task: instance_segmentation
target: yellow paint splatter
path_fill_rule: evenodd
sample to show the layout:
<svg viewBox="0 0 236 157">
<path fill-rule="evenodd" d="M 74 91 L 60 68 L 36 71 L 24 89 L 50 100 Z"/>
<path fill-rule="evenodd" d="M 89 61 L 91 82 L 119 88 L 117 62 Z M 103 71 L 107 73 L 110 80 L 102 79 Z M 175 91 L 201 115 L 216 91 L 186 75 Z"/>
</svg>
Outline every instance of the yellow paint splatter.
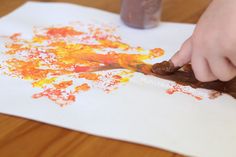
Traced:
<svg viewBox="0 0 236 157">
<path fill-rule="evenodd" d="M 5 69 L 4 74 L 30 81 L 33 87 L 41 89 L 43 91 L 32 95 L 36 99 L 44 97 L 62 106 L 72 103 L 76 100 L 76 94 L 90 90 L 92 88 L 96 88 L 101 89 L 107 92 L 117 89 L 120 84 L 126 84 L 133 75 L 134 72 L 139 72 L 146 73 L 150 72 L 150 65 L 146 64 L 145 61 L 150 59 L 157 58 L 163 55 L 164 51 L 158 47 L 150 50 L 146 50 L 141 47 L 134 47 L 126 43 L 122 42 L 121 37 L 117 35 L 115 29 L 109 26 L 81 25 L 76 26 L 54 27 L 44 28 L 40 28 L 33 30 L 34 34 L 31 39 L 25 39 L 18 33 L 14 34 L 8 38 L 12 41 L 5 43 L 6 50 L 5 53 L 8 57 L 4 62 L 1 69 Z"/>
</svg>

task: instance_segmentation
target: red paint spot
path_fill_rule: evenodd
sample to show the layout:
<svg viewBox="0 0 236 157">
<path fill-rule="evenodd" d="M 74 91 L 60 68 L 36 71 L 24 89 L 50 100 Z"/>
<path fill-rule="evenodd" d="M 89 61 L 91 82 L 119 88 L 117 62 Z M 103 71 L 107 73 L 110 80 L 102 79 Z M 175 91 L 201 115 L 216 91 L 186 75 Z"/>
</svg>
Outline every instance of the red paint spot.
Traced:
<svg viewBox="0 0 236 157">
<path fill-rule="evenodd" d="M 111 76 L 115 79 L 122 79 L 122 77 L 118 75 Z"/>
<path fill-rule="evenodd" d="M 75 72 L 77 73 L 82 72 L 86 72 L 91 68 L 87 66 L 75 66 L 74 71 Z"/>
</svg>

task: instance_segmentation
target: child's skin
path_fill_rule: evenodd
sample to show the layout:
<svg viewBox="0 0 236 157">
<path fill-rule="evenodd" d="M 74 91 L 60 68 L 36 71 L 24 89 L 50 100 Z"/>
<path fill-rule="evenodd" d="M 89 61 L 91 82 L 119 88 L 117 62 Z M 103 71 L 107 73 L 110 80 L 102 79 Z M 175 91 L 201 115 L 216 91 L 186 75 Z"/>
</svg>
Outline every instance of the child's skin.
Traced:
<svg viewBox="0 0 236 157">
<path fill-rule="evenodd" d="M 192 35 L 189 39 L 185 41 L 180 50 L 171 59 L 175 66 L 182 66 L 187 63 L 191 62 L 194 73 L 196 77 L 199 81 L 205 82 L 217 80 L 226 81 L 233 79 L 236 75 L 236 0 L 213 0 L 212 2 L 200 19 Z"/>
</svg>

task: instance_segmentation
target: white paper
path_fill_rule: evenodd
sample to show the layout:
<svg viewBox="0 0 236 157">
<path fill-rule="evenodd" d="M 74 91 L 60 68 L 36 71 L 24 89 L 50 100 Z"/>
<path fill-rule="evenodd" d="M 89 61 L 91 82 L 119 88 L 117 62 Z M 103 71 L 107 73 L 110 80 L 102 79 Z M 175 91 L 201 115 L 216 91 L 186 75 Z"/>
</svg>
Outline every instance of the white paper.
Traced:
<svg viewBox="0 0 236 157">
<path fill-rule="evenodd" d="M 223 156 L 232 157 L 236 156 L 236 100 L 227 95 L 224 95 L 212 100 L 207 98 L 207 93 L 210 91 L 187 88 L 193 92 L 202 96 L 203 100 L 197 100 L 193 97 L 182 93 L 177 93 L 170 95 L 165 92 L 172 82 L 167 81 L 139 73 L 135 73 L 133 77 L 125 84 L 119 85 L 117 89 L 107 93 L 101 90 L 94 88 L 88 91 L 77 94 L 75 102 L 71 104 L 61 107 L 53 102 L 46 98 L 33 99 L 31 96 L 39 90 L 34 88 L 29 81 L 0 74 L 0 112 L 6 114 L 19 116 L 55 125 L 96 135 L 138 143 L 165 149 L 183 154 L 192 156 L 211 157 Z M 35 27 L 40 28 L 55 26 L 72 26 L 74 22 L 87 23 L 99 25 L 104 24 L 117 27 L 117 34 L 121 37 L 123 42 L 133 46 L 140 46 L 146 49 L 151 49 L 157 47 L 163 48 L 165 52 L 164 56 L 148 62 L 153 63 L 168 59 L 174 52 L 178 50 L 182 42 L 190 36 L 194 28 L 194 25 L 169 23 L 162 23 L 158 28 L 146 30 L 141 30 L 129 28 L 122 24 L 118 15 L 94 9 L 62 3 L 43 3 L 29 2 L 24 5 L 12 13 L 0 19 L 0 60 L 4 60 L 5 56 L 5 47 L 6 37 L 16 33 L 21 33 L 24 38 L 31 38 Z"/>
</svg>

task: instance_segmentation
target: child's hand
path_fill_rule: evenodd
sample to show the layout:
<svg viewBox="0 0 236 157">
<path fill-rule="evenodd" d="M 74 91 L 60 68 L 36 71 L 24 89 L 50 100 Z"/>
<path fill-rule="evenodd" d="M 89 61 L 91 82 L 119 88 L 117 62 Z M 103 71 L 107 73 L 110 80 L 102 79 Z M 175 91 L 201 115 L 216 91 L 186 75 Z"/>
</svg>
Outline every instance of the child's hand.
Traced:
<svg viewBox="0 0 236 157">
<path fill-rule="evenodd" d="M 193 70 L 197 79 L 203 82 L 213 81 L 218 79 L 222 81 L 228 81 L 236 76 L 236 0 L 213 0 L 208 8 L 199 21 L 193 34 L 182 46 L 179 52 L 174 55 L 171 59 L 175 66 L 182 66 L 187 63 L 191 62 Z"/>
</svg>

